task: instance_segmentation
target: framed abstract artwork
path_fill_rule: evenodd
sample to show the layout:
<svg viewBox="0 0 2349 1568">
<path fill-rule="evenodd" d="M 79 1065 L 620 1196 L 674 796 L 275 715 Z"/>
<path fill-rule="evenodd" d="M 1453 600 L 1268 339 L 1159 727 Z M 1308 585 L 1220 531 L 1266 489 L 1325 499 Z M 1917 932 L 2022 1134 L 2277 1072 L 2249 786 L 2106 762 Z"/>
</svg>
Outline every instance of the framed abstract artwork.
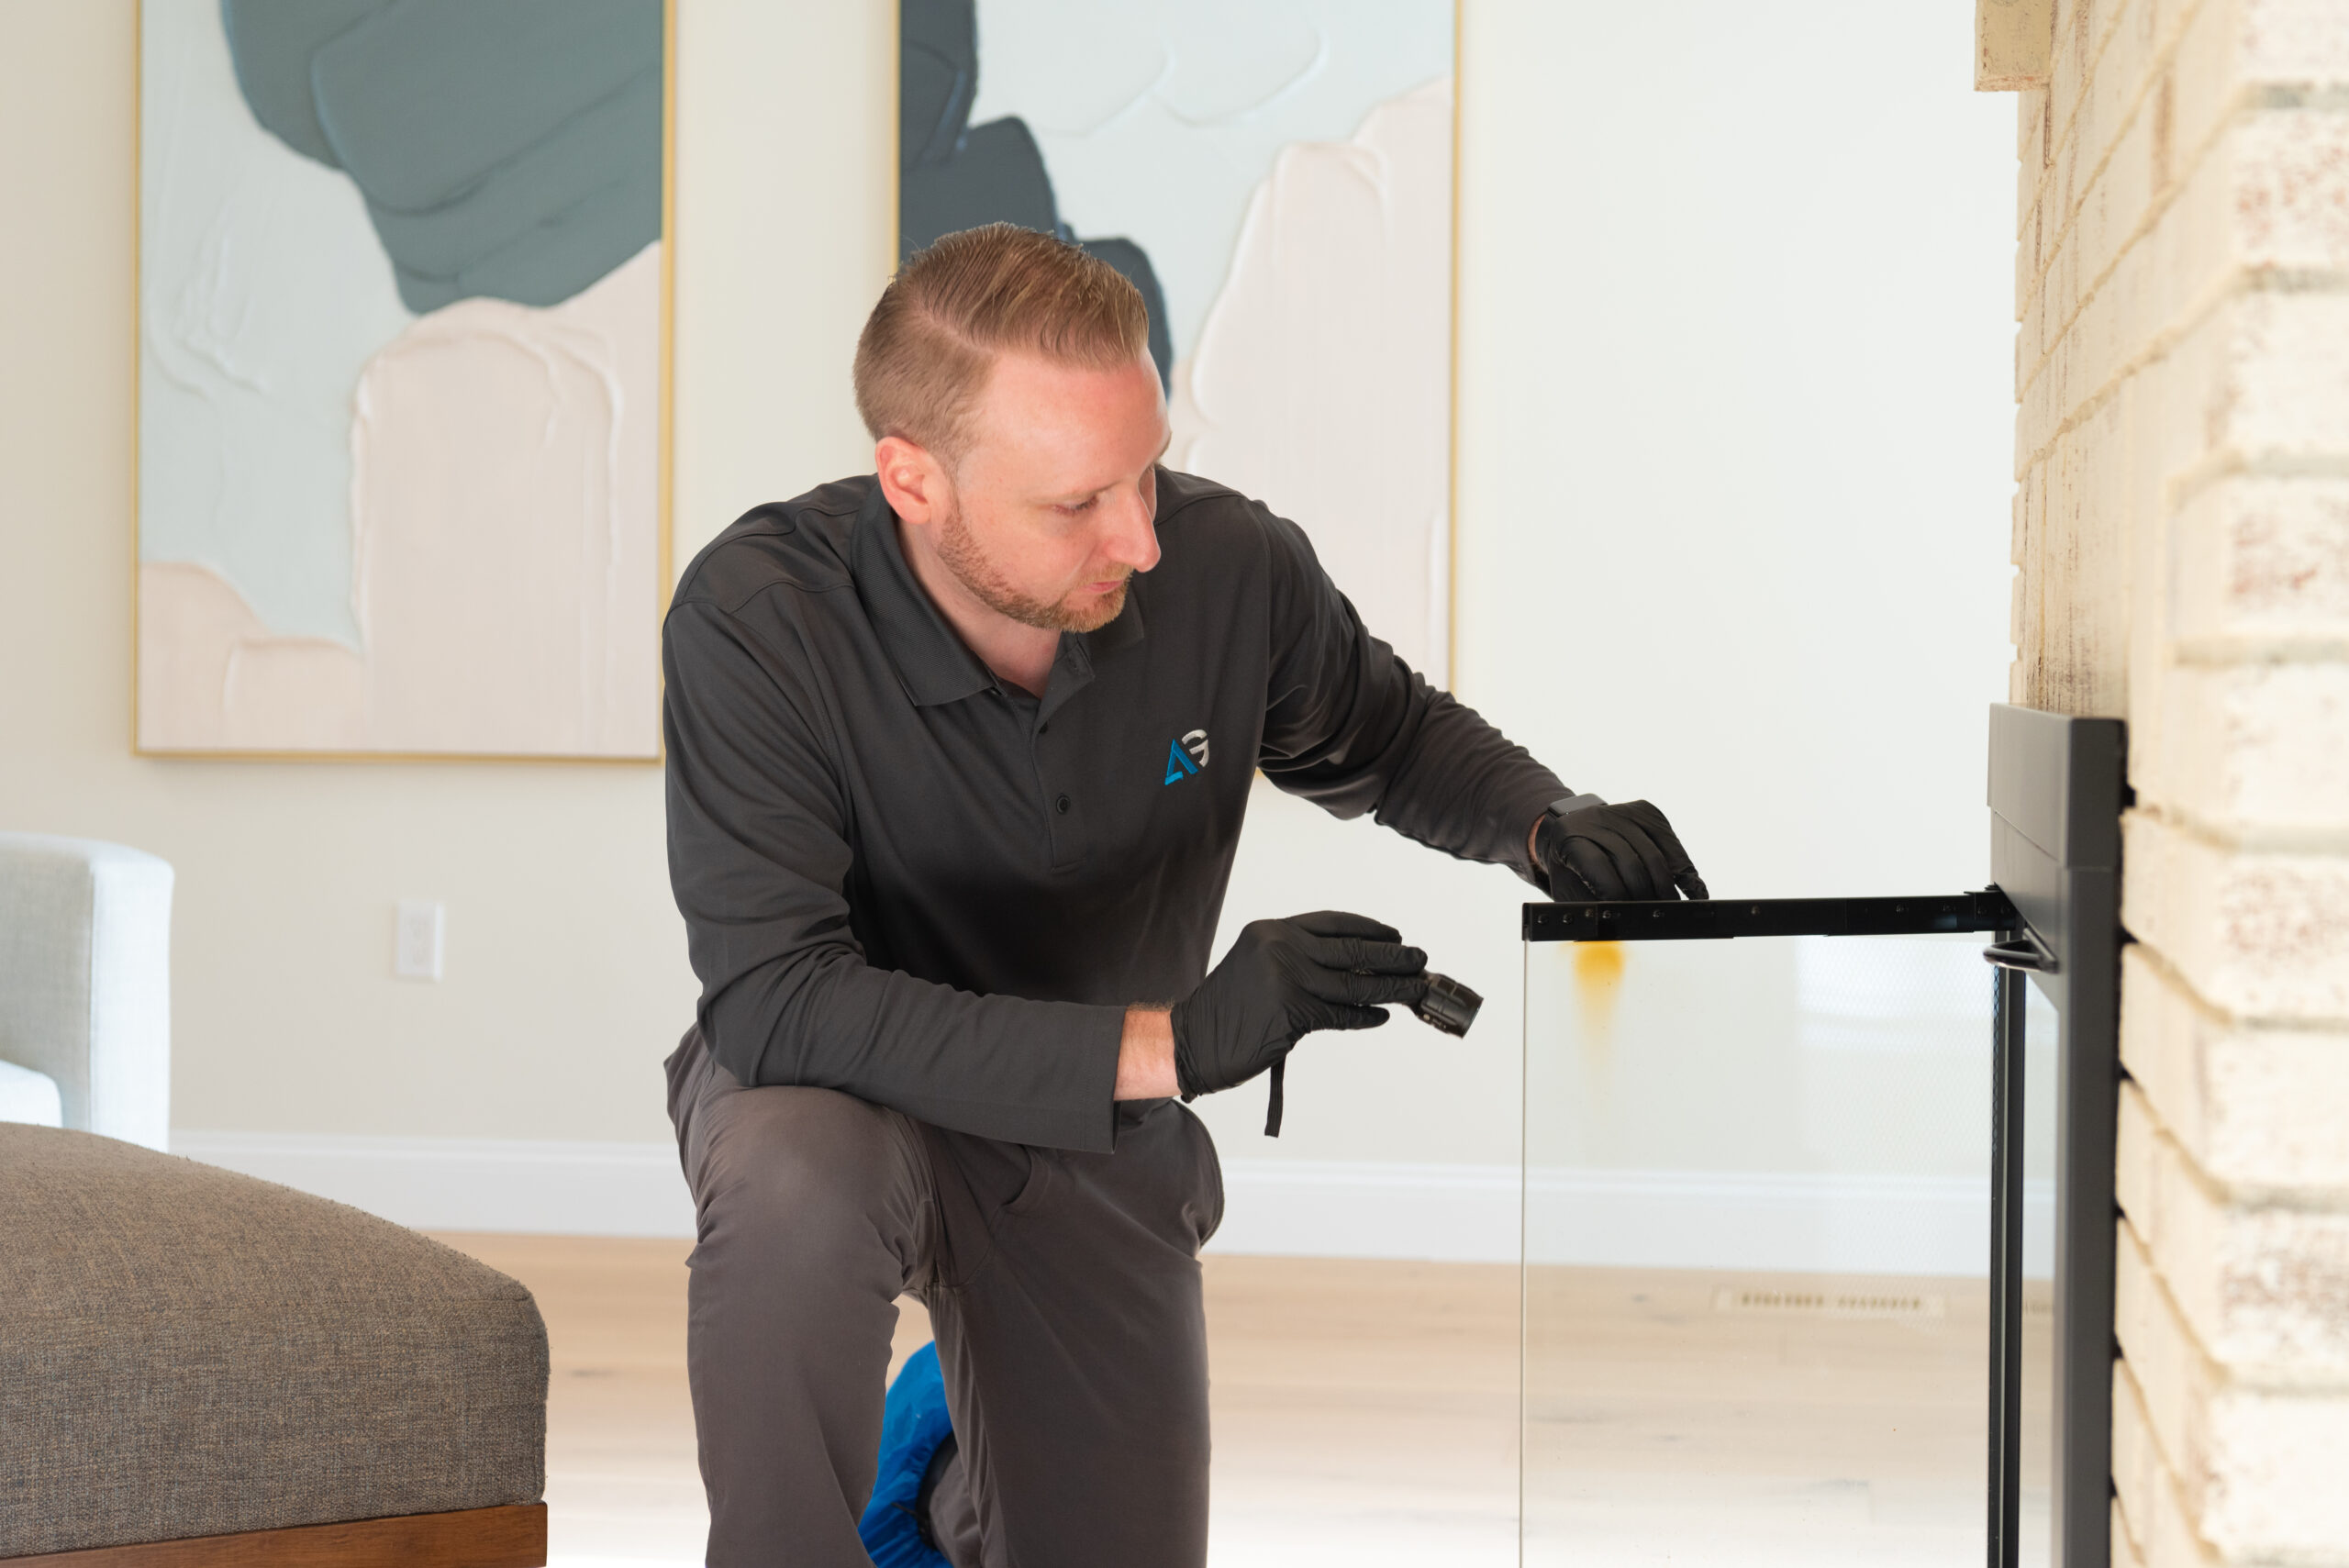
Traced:
<svg viewBox="0 0 2349 1568">
<path fill-rule="evenodd" d="M 136 751 L 149 754 L 651 760 L 660 756 L 658 628 L 667 573 L 671 17 L 662 0 L 143 0 L 139 41 Z"/>
<path fill-rule="evenodd" d="M 1168 390 L 1174 439 L 1166 462 L 1252 495 L 1298 523 L 1372 629 L 1439 685 L 1450 676 L 1456 19 L 1453 0 L 900 0 L 899 250 L 905 256 L 945 233 L 999 220 L 1058 233 L 1101 256 L 1136 283 L 1152 309 L 1152 350 Z"/>
</svg>

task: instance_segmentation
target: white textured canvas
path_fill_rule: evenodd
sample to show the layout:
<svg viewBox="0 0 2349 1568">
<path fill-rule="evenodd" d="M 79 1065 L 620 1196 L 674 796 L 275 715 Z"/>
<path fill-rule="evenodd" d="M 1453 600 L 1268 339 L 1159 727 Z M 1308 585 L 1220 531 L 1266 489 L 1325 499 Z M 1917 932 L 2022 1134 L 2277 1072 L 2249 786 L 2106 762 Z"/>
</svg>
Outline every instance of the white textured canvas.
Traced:
<svg viewBox="0 0 2349 1568">
<path fill-rule="evenodd" d="M 488 287 L 419 313 L 406 302 L 385 233 L 414 216 L 386 209 L 355 175 L 303 152 L 258 119 L 259 89 L 241 82 L 219 0 L 149 0 L 141 15 L 139 745 L 144 751 L 374 752 L 652 758 L 658 751 L 659 477 L 662 245 L 654 229 L 627 261 L 554 303 L 518 304 Z M 311 27 L 299 14 L 250 7 L 239 14 L 247 28 Z M 358 15 L 354 35 L 390 16 Z M 494 188 L 446 206 L 494 199 Z"/>
</svg>

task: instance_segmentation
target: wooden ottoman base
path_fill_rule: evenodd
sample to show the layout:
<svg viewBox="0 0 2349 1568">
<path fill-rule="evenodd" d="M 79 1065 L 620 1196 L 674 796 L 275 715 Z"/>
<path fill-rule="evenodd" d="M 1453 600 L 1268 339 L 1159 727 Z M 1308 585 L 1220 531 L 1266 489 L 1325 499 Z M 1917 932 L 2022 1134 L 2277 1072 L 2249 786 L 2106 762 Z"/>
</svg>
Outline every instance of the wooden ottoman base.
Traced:
<svg viewBox="0 0 2349 1568">
<path fill-rule="evenodd" d="M 545 1504 L 499 1507 L 196 1538 L 0 1559 L 9 1568 L 542 1568 L 547 1560 L 547 1523 Z"/>
</svg>

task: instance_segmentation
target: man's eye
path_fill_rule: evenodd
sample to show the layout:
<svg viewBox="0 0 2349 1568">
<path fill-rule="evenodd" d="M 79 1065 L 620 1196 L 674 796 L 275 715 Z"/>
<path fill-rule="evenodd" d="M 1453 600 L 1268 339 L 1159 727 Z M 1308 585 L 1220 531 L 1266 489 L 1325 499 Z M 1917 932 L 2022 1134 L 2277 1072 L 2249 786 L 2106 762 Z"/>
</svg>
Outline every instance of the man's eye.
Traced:
<svg viewBox="0 0 2349 1568">
<path fill-rule="evenodd" d="M 1091 509 L 1096 506 L 1098 496 L 1089 497 L 1082 502 L 1071 505 L 1058 505 L 1055 509 L 1069 515 L 1077 515 Z"/>
</svg>

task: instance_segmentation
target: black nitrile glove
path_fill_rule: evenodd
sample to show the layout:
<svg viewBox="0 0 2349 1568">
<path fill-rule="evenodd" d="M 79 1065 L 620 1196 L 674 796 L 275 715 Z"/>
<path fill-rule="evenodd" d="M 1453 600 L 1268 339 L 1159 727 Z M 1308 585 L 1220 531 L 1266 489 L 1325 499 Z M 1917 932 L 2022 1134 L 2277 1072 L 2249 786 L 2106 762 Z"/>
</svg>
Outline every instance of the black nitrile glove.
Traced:
<svg viewBox="0 0 2349 1568">
<path fill-rule="evenodd" d="M 1597 804 L 1542 817 L 1536 830 L 1535 851 L 1553 901 L 1675 900 L 1676 888 L 1693 900 L 1709 899 L 1709 893 L 1664 813 L 1642 800 L 1617 805 Z"/>
<path fill-rule="evenodd" d="M 1185 1100 L 1237 1085 L 1271 1068 L 1274 1077 L 1266 1133 L 1277 1137 L 1281 1113 L 1281 1068 L 1286 1054 L 1302 1036 L 1314 1030 L 1369 1029 L 1387 1022 L 1382 1003 L 1417 1004 L 1426 990 L 1424 952 L 1401 944 L 1398 931 L 1363 916 L 1328 911 L 1249 923 L 1222 962 L 1170 1012 L 1177 1081 Z"/>
</svg>

